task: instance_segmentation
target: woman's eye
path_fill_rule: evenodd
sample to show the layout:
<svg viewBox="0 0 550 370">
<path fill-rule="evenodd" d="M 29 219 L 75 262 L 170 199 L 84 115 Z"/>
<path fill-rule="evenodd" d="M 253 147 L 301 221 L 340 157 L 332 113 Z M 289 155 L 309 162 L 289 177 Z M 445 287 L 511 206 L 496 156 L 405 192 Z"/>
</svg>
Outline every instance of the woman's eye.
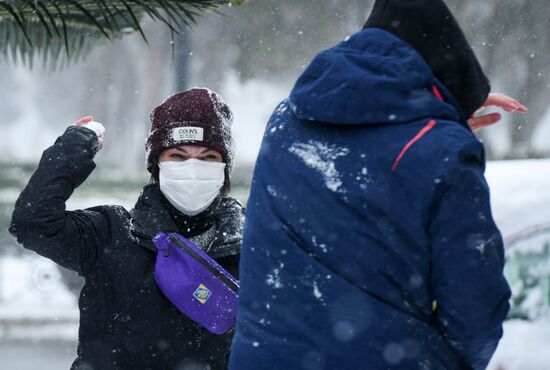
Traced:
<svg viewBox="0 0 550 370">
<path fill-rule="evenodd" d="M 183 160 L 186 158 L 182 155 L 177 153 L 175 153 L 171 155 L 171 158 Z"/>
</svg>

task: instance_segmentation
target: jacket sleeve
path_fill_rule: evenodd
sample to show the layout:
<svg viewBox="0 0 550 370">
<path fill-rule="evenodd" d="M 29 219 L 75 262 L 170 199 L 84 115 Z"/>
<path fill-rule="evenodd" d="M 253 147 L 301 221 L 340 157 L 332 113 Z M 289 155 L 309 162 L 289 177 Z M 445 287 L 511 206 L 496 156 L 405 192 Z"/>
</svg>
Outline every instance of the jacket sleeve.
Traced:
<svg viewBox="0 0 550 370">
<path fill-rule="evenodd" d="M 446 158 L 447 168 L 439 182 L 441 191 L 432 210 L 430 229 L 432 256 L 432 269 L 431 286 L 437 305 L 435 315 L 441 331 L 450 345 L 467 365 L 472 369 L 479 370 L 486 368 L 494 352 L 503 333 L 502 324 L 509 309 L 510 289 L 503 275 L 504 253 L 501 235 L 493 220 L 490 207 L 489 190 L 484 177 L 484 154 L 482 144 L 476 141 L 464 145 L 455 156 Z"/>
<path fill-rule="evenodd" d="M 98 208 L 71 212 L 65 210 L 65 203 L 74 191 L 89 175 L 95 167 L 93 159 L 98 149 L 98 141 L 94 132 L 84 127 L 70 126 L 54 144 L 44 152 L 36 170 L 16 202 L 9 230 L 24 247 L 52 260 L 64 267 L 82 274 L 95 260 L 98 246 L 101 241 L 101 231 L 108 227 L 107 218 Z"/>
</svg>

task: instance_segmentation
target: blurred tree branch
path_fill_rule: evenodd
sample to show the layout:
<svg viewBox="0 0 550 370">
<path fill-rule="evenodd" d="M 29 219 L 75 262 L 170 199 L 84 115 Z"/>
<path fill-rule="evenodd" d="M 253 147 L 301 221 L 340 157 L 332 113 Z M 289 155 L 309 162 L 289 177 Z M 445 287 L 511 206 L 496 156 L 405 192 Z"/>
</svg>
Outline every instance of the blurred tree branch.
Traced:
<svg viewBox="0 0 550 370">
<path fill-rule="evenodd" d="M 141 18 L 146 15 L 156 21 L 162 22 L 174 33 L 180 33 L 184 28 L 196 23 L 197 17 L 207 10 L 217 11 L 220 6 L 227 4 L 240 4 L 244 0 L 0 0 L 0 53 L 16 60 L 18 56 L 31 67 L 34 55 L 40 55 L 44 62 L 56 66 L 65 61 L 72 61 L 83 56 L 98 42 L 112 39 L 131 32 L 139 32 L 143 39 L 148 41 L 140 25 Z"/>
</svg>

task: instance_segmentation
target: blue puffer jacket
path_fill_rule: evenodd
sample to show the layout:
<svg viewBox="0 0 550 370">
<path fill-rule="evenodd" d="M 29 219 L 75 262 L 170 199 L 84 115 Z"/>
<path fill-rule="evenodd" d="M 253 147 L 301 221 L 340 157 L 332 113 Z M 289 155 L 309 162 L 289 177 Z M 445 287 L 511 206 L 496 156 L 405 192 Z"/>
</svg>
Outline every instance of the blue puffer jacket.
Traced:
<svg viewBox="0 0 550 370">
<path fill-rule="evenodd" d="M 247 215 L 240 267 L 241 283 L 238 324 L 230 361 L 230 370 L 290 369 L 485 369 L 502 335 L 502 324 L 509 307 L 510 291 L 502 272 L 504 264 L 502 238 L 492 219 L 487 185 L 484 178 L 484 148 L 468 128 L 448 91 L 436 80 L 428 65 L 411 46 L 383 30 L 371 29 L 360 32 L 331 49 L 320 53 L 299 79 L 288 100 L 281 103 L 270 120 L 256 166 Z"/>
</svg>

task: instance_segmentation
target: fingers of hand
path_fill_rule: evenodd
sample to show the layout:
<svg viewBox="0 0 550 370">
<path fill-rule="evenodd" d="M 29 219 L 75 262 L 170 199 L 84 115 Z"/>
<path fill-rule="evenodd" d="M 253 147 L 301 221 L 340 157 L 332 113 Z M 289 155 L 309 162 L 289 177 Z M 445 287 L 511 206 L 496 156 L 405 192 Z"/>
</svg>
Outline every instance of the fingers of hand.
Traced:
<svg viewBox="0 0 550 370">
<path fill-rule="evenodd" d="M 516 112 L 523 113 L 527 112 L 527 108 L 522 104 L 518 101 L 506 95 L 499 93 L 491 93 L 485 103 L 483 107 L 491 106 L 495 106 L 501 108 L 507 112 Z"/>
<path fill-rule="evenodd" d="M 490 113 L 492 114 L 485 115 L 478 117 L 471 118 L 468 122 L 469 125 L 472 130 L 475 131 L 485 127 L 490 126 L 497 123 L 501 120 L 502 116 L 501 114 L 497 113 Z"/>
<path fill-rule="evenodd" d="M 84 125 L 92 121 L 93 121 L 93 116 L 87 116 L 83 117 L 74 122 L 74 126 L 75 125 L 79 126 Z"/>
<path fill-rule="evenodd" d="M 98 136 L 99 150 L 103 149 L 105 145 L 105 141 L 104 136 L 103 134 Z"/>
</svg>

